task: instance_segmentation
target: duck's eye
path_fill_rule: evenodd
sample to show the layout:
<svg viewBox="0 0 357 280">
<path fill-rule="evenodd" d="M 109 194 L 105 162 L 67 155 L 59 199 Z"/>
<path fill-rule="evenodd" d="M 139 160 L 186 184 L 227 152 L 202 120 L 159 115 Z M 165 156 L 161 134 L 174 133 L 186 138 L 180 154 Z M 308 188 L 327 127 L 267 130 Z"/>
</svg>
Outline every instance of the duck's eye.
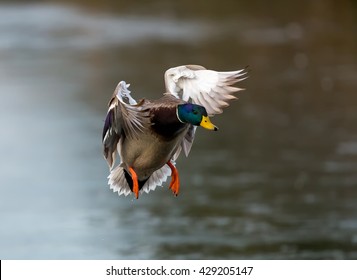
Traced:
<svg viewBox="0 0 357 280">
<path fill-rule="evenodd" d="M 198 113 L 198 111 L 194 110 L 193 113 L 195 115 L 199 114 Z"/>
</svg>

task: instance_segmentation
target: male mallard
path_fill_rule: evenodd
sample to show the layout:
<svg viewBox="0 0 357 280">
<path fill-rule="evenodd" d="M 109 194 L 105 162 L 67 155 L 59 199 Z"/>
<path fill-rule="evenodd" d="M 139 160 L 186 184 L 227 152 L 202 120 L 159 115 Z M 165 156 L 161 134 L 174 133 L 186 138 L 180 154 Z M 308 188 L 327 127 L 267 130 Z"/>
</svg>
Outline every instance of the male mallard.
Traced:
<svg viewBox="0 0 357 280">
<path fill-rule="evenodd" d="M 180 186 L 178 172 L 174 164 L 182 149 L 187 157 L 193 143 L 197 125 L 210 130 L 217 130 L 217 127 L 212 124 L 209 117 L 222 113 L 222 109 L 228 106 L 227 102 L 236 99 L 232 94 L 243 89 L 231 86 L 247 77 L 245 69 L 227 72 L 216 72 L 197 65 L 187 65 L 168 69 L 165 73 L 166 94 L 158 100 L 141 99 L 138 103 L 130 96 L 129 85 L 122 80 L 117 86 L 109 103 L 109 107 L 105 121 L 102 138 L 104 149 L 104 155 L 111 170 L 108 183 L 113 191 L 119 194 L 129 195 L 132 191 L 137 199 L 140 192 L 153 190 L 164 182 L 168 175 L 172 176 L 170 187 L 174 195 L 178 195 Z M 116 151 L 118 151 L 121 161 L 119 165 L 114 168 Z"/>
</svg>

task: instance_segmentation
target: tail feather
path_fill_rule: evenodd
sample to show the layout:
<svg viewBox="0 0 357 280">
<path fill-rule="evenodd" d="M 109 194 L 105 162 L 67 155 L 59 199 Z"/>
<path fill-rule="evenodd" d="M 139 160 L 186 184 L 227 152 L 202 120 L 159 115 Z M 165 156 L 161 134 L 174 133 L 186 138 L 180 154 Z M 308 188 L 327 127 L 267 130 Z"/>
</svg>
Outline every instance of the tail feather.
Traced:
<svg viewBox="0 0 357 280">
<path fill-rule="evenodd" d="M 113 192 L 118 192 L 118 195 L 124 195 L 126 196 L 133 192 L 132 191 L 130 185 L 126 177 L 124 168 L 120 164 L 112 170 L 108 177 L 108 183 Z M 163 167 L 157 170 L 152 174 L 141 188 L 140 193 L 148 193 L 151 191 L 155 190 L 157 186 L 161 186 L 167 179 L 167 177 L 171 175 L 171 169 L 165 164 Z M 127 176 L 129 175 L 127 172 Z M 175 162 L 172 163 L 175 164 Z"/>
<path fill-rule="evenodd" d="M 162 186 L 162 185 L 167 179 L 167 177 L 171 175 L 171 169 L 165 164 L 163 167 L 157 170 L 150 176 L 148 180 L 144 185 L 142 190 L 147 193 L 149 193 L 152 189 L 152 191 L 156 189 L 157 186 Z"/>
<path fill-rule="evenodd" d="M 108 183 L 113 191 L 114 192 L 118 192 L 118 195 L 123 195 L 128 196 L 131 192 L 131 190 L 129 185 L 125 177 L 124 168 L 119 165 L 119 166 L 112 170 L 108 177 Z"/>
</svg>

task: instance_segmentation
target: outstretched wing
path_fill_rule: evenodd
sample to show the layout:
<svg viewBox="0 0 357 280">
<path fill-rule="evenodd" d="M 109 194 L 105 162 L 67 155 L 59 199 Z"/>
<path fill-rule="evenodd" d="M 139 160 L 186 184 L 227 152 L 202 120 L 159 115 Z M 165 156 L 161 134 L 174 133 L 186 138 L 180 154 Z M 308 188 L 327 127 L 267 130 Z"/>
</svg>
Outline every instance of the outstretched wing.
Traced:
<svg viewBox="0 0 357 280">
<path fill-rule="evenodd" d="M 228 102 L 238 98 L 232 94 L 244 89 L 233 86 L 233 85 L 247 78 L 247 73 L 246 69 L 236 70 L 238 71 L 220 72 L 205 69 L 204 67 L 197 65 L 188 65 L 184 66 L 180 66 L 168 69 L 165 73 L 165 84 L 167 93 L 171 94 L 186 101 L 192 100 L 193 103 L 198 104 L 205 107 L 209 116 L 222 113 L 222 109 L 229 106 Z"/>
<path fill-rule="evenodd" d="M 117 146 L 121 137 L 125 134 L 125 137 L 137 139 L 142 132 L 148 127 L 149 121 L 149 111 L 143 105 L 145 100 L 141 100 L 138 104 L 130 95 L 130 91 L 128 90 L 129 84 L 128 85 L 122 80 L 117 86 L 109 103 L 109 107 L 105 121 L 102 136 L 103 150 L 104 156 L 106 159 L 110 168 L 113 168 L 115 161 Z M 127 100 L 129 104 L 124 101 Z"/>
</svg>

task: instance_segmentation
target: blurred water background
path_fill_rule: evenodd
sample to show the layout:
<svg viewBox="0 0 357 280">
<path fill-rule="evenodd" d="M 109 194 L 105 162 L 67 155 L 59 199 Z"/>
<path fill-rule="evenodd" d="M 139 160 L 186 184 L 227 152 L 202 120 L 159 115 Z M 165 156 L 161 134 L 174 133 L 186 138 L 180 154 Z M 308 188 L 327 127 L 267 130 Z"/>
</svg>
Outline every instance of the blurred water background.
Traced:
<svg viewBox="0 0 357 280">
<path fill-rule="evenodd" d="M 113 0 L 72 1 L 10 1 L 0 3 L 0 259 L 353 259 L 357 256 L 357 1 L 306 1 L 202 1 L 143 1 Z M 108 101 L 118 81 L 125 80 L 130 83 L 134 97 L 158 98 L 164 90 L 163 74 L 166 69 L 183 64 L 200 64 L 214 70 L 234 70 L 250 65 L 250 78 L 241 84 L 248 90 L 239 94 L 240 99 L 212 121 L 221 128 L 217 134 L 200 129 L 189 158 L 179 158 L 178 165 L 181 177 L 181 193 L 176 199 L 165 186 L 136 200 L 132 197 L 119 197 L 107 187 L 108 169 L 101 150 L 101 132 Z"/>
</svg>

